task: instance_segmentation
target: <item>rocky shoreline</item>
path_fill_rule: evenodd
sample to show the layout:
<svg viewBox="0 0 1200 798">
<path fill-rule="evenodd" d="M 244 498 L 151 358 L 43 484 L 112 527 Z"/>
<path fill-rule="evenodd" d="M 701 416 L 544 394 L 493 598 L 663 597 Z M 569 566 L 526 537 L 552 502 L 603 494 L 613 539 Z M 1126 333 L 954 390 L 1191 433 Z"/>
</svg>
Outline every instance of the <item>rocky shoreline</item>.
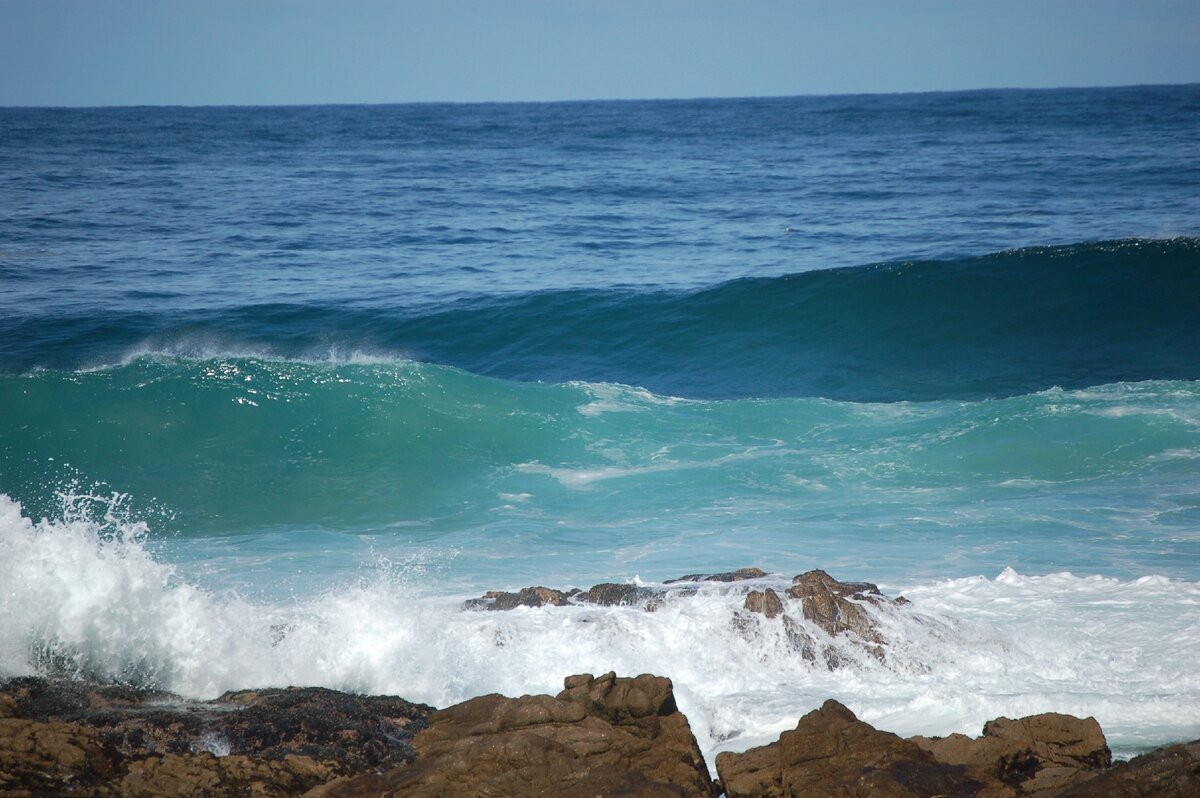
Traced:
<svg viewBox="0 0 1200 798">
<path fill-rule="evenodd" d="M 1054 713 L 987 722 L 980 737 L 904 738 L 870 727 L 837 701 L 828 700 L 769 745 L 716 755 L 714 780 L 686 717 L 678 710 L 670 678 L 646 674 L 630 677 L 569 675 L 557 696 L 482 696 L 439 710 L 392 696 L 357 696 L 319 687 L 229 692 L 212 701 L 190 701 L 165 692 L 57 678 L 23 677 L 0 683 L 0 797 L 91 796 L 98 798 L 284 798 L 390 798 L 394 796 L 679 796 L 753 798 L 796 796 L 1059 798 L 1200 795 L 1200 741 L 1170 746 L 1115 765 L 1098 722 Z M 657 587 L 608 584 L 573 592 L 534 586 L 514 593 L 494 592 L 467 603 L 468 610 L 491 611 L 582 603 L 637 606 L 652 612 L 705 582 L 747 582 L 743 610 L 734 625 L 754 619 L 786 624 L 796 654 L 830 670 L 846 664 L 828 640 L 839 638 L 872 657 L 886 658 L 886 641 L 875 622 L 878 610 L 906 612 L 907 601 L 885 597 L 870 583 L 841 583 L 820 570 L 798 575 L 782 593 L 754 582 L 767 575 L 756 568 L 720 574 L 692 574 Z"/>
<path fill-rule="evenodd" d="M 356 696 L 316 687 L 234 692 L 209 702 L 189 702 L 168 694 L 40 677 L 16 678 L 0 684 L 0 797 L 91 796 L 98 798 L 286 798 L 392 798 L 396 796 L 607 796 L 769 798 L 788 796 L 951 796 L 1064 798 L 1150 796 L 1190 798 L 1200 794 L 1200 741 L 1170 746 L 1115 765 L 1097 721 L 1050 713 L 988 722 L 980 737 L 904 738 L 873 728 L 830 699 L 769 745 L 716 756 L 717 780 L 713 780 L 685 717 L 677 708 L 670 679 L 646 674 L 631 678 L 611 674 L 569 676 L 558 696 L 483 696 L 440 710 L 388 696 Z"/>
</svg>

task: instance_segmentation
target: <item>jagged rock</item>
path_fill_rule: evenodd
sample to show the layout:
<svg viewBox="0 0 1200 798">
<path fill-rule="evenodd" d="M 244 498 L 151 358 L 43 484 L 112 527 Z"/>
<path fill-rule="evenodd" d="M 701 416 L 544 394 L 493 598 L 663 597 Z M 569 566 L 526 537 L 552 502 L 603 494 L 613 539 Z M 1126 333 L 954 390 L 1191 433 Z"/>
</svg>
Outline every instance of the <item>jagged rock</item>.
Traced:
<svg viewBox="0 0 1200 798">
<path fill-rule="evenodd" d="M 792 650 L 800 654 L 803 659 L 810 662 L 815 662 L 819 650 L 825 660 L 827 666 L 831 671 L 840 665 L 840 660 L 833 649 L 819 646 L 814 638 L 796 619 L 789 615 L 784 615 L 782 619 L 788 643 Z"/>
<path fill-rule="evenodd" d="M 714 574 L 690 574 L 666 581 L 663 584 L 671 584 L 685 582 L 721 582 L 726 583 L 766 577 L 766 572 L 756 567 L 738 569 L 734 571 Z"/>
<path fill-rule="evenodd" d="M 752 591 L 747 595 L 744 605 L 744 609 L 750 612 L 762 614 L 770 620 L 783 613 L 784 609 L 782 602 L 778 595 L 773 589 L 769 587 L 762 591 Z"/>
<path fill-rule="evenodd" d="M 665 591 L 631 584 L 600 583 L 585 591 L 575 589 L 566 592 L 540 586 L 524 588 L 517 592 L 491 591 L 485 593 L 481 598 L 469 600 L 463 604 L 464 609 L 501 611 L 514 609 L 518 607 L 563 606 L 577 602 L 605 606 L 633 606 L 642 605 L 648 611 L 655 611 L 660 605 Z"/>
<path fill-rule="evenodd" d="M 434 708 L 389 696 L 358 696 L 321 688 L 292 688 L 228 693 L 211 702 L 190 702 L 166 692 L 29 677 L 11 680 L 0 686 L 0 696 L 9 696 L 19 716 L 33 720 L 70 722 L 93 728 L 123 755 L 133 757 L 155 754 L 185 754 L 201 751 L 240 754 L 276 759 L 295 754 L 341 763 L 343 772 L 394 766 L 412 760 L 411 740 Z"/>
<path fill-rule="evenodd" d="M 1100 726 L 1094 718 L 1083 719 L 1056 713 L 1046 713 L 1017 720 L 1002 718 L 987 722 L 979 739 L 957 734 L 942 738 L 913 737 L 912 741 L 931 753 L 942 763 L 965 766 L 973 777 L 990 785 L 987 796 L 1055 796 L 1072 785 L 1090 780 L 1111 764 L 1111 754 Z"/>
<path fill-rule="evenodd" d="M 714 796 L 714 787 L 686 718 L 677 710 L 670 679 L 648 675 L 621 679 L 610 673 L 595 679 L 590 675 L 568 677 L 558 696 L 538 695 L 512 699 L 497 695 L 482 696 L 433 714 L 428 727 L 413 741 L 418 759 L 408 768 L 332 783 L 313 791 L 309 798 L 338 798 L 390 796 L 451 798 L 461 796 Z"/>
<path fill-rule="evenodd" d="M 48 796 L 99 795 L 121 773 L 121 756 L 97 731 L 72 724 L 42 722 L 20 718 L 0 718 L 0 796 Z"/>
<path fill-rule="evenodd" d="M 1061 798 L 1193 798 L 1200 795 L 1200 739 L 1189 743 L 1168 746 L 1115 765 L 1092 780 L 1074 786 L 1061 793 Z"/>
<path fill-rule="evenodd" d="M 413 759 L 411 739 L 424 725 L 433 708 L 386 696 L 356 696 L 320 688 L 295 688 L 229 693 L 212 702 L 190 702 L 164 692 L 27 676 L 0 684 L 0 709 L 16 717 L 0 719 L 0 795 L 191 796 L 294 796 L 336 777 L 402 765 Z"/>
<path fill-rule="evenodd" d="M 844 796 L 848 798 L 916 798 L 920 796 L 974 796 L 982 785 L 967 775 L 965 767 L 944 764 L 912 742 L 874 728 L 856 718 L 849 709 L 830 699 L 820 708 L 802 717 L 794 730 L 783 733 L 777 742 L 740 753 L 722 752 L 715 763 L 727 798 L 772 798 L 788 796 Z"/>
<path fill-rule="evenodd" d="M 795 730 L 783 733 L 777 742 L 739 754 L 719 753 L 715 763 L 728 798 L 769 798 L 798 795 L 877 796 L 958 796 L 978 798 L 1057 797 L 1074 785 L 1091 788 L 1098 773 L 1112 761 L 1101 729 L 1093 718 L 1083 719 L 1051 713 L 1015 720 L 1000 718 L 986 724 L 983 737 L 972 739 L 960 734 L 942 738 L 917 737 L 905 740 L 859 721 L 848 709 L 832 700 L 800 720 Z M 1083 790 L 1078 796 L 1099 794 Z"/>
<path fill-rule="evenodd" d="M 578 589 L 566 592 L 540 586 L 523 588 L 516 593 L 500 591 L 489 591 L 480 598 L 467 601 L 464 605 L 465 609 L 502 610 L 510 610 L 520 606 L 537 607 L 546 605 L 561 606 L 569 603 L 570 598 L 580 593 Z"/>
<path fill-rule="evenodd" d="M 120 798 L 241 798 L 248 795 L 257 798 L 286 798 L 299 795 L 317 785 L 326 783 L 336 775 L 327 763 L 318 762 L 308 757 L 289 755 L 280 760 L 263 759 L 237 755 L 218 757 L 208 753 L 185 755 L 170 754 L 150 757 L 133 763 L 118 786 Z"/>
<path fill-rule="evenodd" d="M 359 696 L 322 688 L 289 688 L 226 693 L 216 703 L 243 707 L 239 711 L 223 713 L 214 725 L 217 733 L 233 752 L 278 759 L 294 754 L 342 763 L 349 770 L 392 767 L 412 760 L 411 740 L 424 726 L 434 708 L 392 696 Z"/>
<path fill-rule="evenodd" d="M 813 570 L 794 577 L 792 585 L 786 592 L 789 597 L 801 599 L 803 616 L 833 636 L 851 632 L 863 640 L 878 643 L 882 640 L 870 615 L 863 606 L 867 602 L 883 603 L 888 601 L 873 583 L 845 583 L 838 581 L 822 570 Z"/>
<path fill-rule="evenodd" d="M 575 598 L 580 601 L 603 606 L 632 606 L 643 605 L 646 610 L 652 612 L 658 608 L 664 595 L 663 591 L 641 586 L 628 584 L 603 583 L 593 586 L 590 590 L 578 594 Z"/>
</svg>

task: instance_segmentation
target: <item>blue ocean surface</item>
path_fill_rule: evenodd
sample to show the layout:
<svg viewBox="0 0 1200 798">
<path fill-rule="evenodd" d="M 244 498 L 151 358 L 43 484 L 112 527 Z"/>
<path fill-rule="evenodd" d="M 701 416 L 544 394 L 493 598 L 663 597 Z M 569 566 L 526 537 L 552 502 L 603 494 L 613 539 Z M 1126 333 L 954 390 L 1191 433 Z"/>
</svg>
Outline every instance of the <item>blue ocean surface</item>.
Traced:
<svg viewBox="0 0 1200 798">
<path fill-rule="evenodd" d="M 305 107 L 0 109 L 0 676 L 67 666 L 82 675 L 208 696 L 233 688 L 301 683 L 396 694 L 441 705 L 482 693 L 552 691 L 571 672 L 668 674 L 706 752 L 763 743 L 831 695 L 870 721 L 901 732 L 978 732 L 983 719 L 1051 710 L 1098 717 L 1119 753 L 1200 735 L 1200 357 L 1200 85 L 1126 88 L 679 101 Z M 906 594 L 913 610 L 885 618 L 888 656 L 829 672 L 789 652 L 779 629 L 731 624 L 743 595 L 717 585 L 648 613 L 637 607 L 524 608 L 503 614 L 462 610 L 462 600 L 489 590 L 665 579 L 755 564 L 777 588 L 810 567 Z"/>
</svg>

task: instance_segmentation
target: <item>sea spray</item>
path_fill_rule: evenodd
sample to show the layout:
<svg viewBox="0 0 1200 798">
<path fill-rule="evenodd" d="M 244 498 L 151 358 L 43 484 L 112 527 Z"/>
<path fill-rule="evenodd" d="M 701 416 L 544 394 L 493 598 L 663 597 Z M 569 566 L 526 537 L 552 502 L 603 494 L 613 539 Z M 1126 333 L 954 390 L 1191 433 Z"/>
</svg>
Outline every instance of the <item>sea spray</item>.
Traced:
<svg viewBox="0 0 1200 798">
<path fill-rule="evenodd" d="M 0 669 L 8 675 L 63 669 L 91 678 L 164 688 L 192 697 L 212 697 L 228 689 L 300 683 L 368 693 L 389 693 L 442 706 L 491 691 L 512 695 L 557 691 L 564 676 L 579 672 L 658 673 L 672 677 L 680 703 L 707 754 L 766 741 L 829 696 L 841 700 L 870 722 L 906 733 L 977 732 L 985 719 L 1054 710 L 1098 718 L 1118 751 L 1200 734 L 1200 678 L 1193 665 L 1200 653 L 1196 608 L 1200 603 L 1200 584 L 1156 577 L 1129 580 L 1056 574 L 1032 578 L 1006 570 L 994 578 L 976 577 L 903 586 L 911 606 L 872 609 L 885 641 L 882 661 L 810 625 L 807 632 L 839 650 L 844 664 L 833 671 L 796 653 L 780 620 L 739 616 L 745 586 L 705 585 L 694 593 L 670 595 L 654 613 L 635 607 L 546 607 L 497 612 L 464 610 L 458 597 L 431 595 L 430 587 L 393 568 L 365 581 L 290 601 L 256 601 L 196 587 L 150 555 L 139 528 L 106 531 L 89 520 L 33 522 L 6 496 L 0 503 L 0 622 L 5 630 Z M 783 587 L 780 576 L 757 582 Z M 795 600 L 787 600 L 788 610 L 799 618 Z"/>
</svg>

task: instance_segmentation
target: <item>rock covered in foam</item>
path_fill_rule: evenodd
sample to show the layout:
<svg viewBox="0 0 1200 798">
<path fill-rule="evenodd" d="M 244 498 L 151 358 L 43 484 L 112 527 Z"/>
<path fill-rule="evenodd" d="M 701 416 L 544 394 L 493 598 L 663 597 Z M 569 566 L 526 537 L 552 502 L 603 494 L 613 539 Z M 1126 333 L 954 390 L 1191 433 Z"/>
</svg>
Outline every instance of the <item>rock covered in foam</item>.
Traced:
<svg viewBox="0 0 1200 798">
<path fill-rule="evenodd" d="M 315 791 L 310 798 L 353 798 L 405 796 L 561 796 L 633 795 L 642 796 L 710 796 L 717 794 L 686 718 L 677 709 L 670 679 L 649 675 L 623 679 L 609 673 L 599 677 L 584 675 L 568 677 L 558 696 L 540 695 L 509 698 L 494 694 L 473 699 L 435 713 L 413 743 L 418 757 L 413 765 L 378 776 L 371 775 L 332 784 Z"/>
<path fill-rule="evenodd" d="M 840 582 L 821 569 L 795 576 L 785 593 L 787 597 L 799 601 L 799 617 L 789 614 L 783 601 L 773 587 L 739 591 L 746 595 L 742 610 L 773 620 L 782 616 L 792 648 L 808 661 L 821 661 L 827 668 L 834 669 L 846 663 L 846 657 L 836 646 L 824 645 L 800 623 L 801 619 L 824 632 L 829 638 L 841 638 L 878 659 L 884 659 L 884 641 L 871 607 L 898 606 L 910 603 L 902 597 L 891 599 L 883 595 L 876 585 L 864 582 Z M 697 595 L 697 583 L 733 583 L 765 578 L 769 575 L 760 568 L 750 567 L 716 574 L 690 574 L 666 581 L 664 589 L 625 583 L 600 583 L 585 591 L 577 590 L 563 591 L 541 586 L 523 588 L 517 592 L 489 591 L 479 598 L 466 601 L 463 609 L 504 610 L 528 607 L 583 605 L 639 607 L 650 612 L 659 609 L 667 598 L 687 598 Z M 752 621 L 744 616 L 735 615 L 732 624 L 749 638 Z"/>
<path fill-rule="evenodd" d="M 672 584 L 686 582 L 719 582 L 726 583 L 764 578 L 769 575 L 758 567 L 747 567 L 728 572 L 709 574 L 689 574 L 674 579 L 666 580 L 663 584 Z"/>
<path fill-rule="evenodd" d="M 589 590 L 575 597 L 580 601 L 601 606 L 639 606 L 647 611 L 652 612 L 659 608 L 664 595 L 664 591 L 631 584 L 603 583 L 594 586 Z"/>
<path fill-rule="evenodd" d="M 769 620 L 781 617 L 790 646 L 806 660 L 821 663 L 831 671 L 849 663 L 843 646 L 847 644 L 883 661 L 885 640 L 872 609 L 887 606 L 906 606 L 909 602 L 902 597 L 893 600 L 883 595 L 876 585 L 863 582 L 840 582 L 821 570 L 812 570 L 795 577 L 785 594 L 788 598 L 799 600 L 801 618 L 831 638 L 840 638 L 840 645 L 830 645 L 823 642 L 793 614 L 789 614 L 782 600 L 772 588 L 750 591 L 742 608 L 747 612 L 763 615 Z M 744 618 L 735 618 L 735 626 L 745 633 L 750 630 Z"/>
<path fill-rule="evenodd" d="M 537 607 L 548 605 L 561 606 L 568 603 L 569 599 L 581 592 L 577 590 L 565 592 L 541 586 L 523 588 L 516 593 L 501 591 L 488 591 L 481 598 L 468 600 L 463 608 L 499 611 L 510 610 L 520 606 Z"/>
<path fill-rule="evenodd" d="M 866 608 L 868 604 L 889 602 L 876 585 L 869 583 L 847 583 L 838 581 L 822 570 L 816 569 L 797 576 L 786 592 L 789 597 L 801 600 L 803 617 L 833 636 L 851 633 L 866 641 L 880 642 L 881 638 L 876 624 Z"/>
<path fill-rule="evenodd" d="M 785 612 L 782 601 L 774 590 L 769 587 L 762 591 L 756 590 L 750 592 L 747 596 L 743 606 L 746 611 L 761 614 L 770 620 Z"/>
</svg>

